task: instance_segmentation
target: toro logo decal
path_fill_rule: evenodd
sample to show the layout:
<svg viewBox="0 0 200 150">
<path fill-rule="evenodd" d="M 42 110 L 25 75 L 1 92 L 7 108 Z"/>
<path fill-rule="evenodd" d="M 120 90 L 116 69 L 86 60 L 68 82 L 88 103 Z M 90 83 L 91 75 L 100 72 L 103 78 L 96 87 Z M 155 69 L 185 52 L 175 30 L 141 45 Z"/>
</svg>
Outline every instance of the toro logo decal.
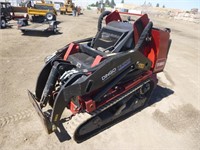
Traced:
<svg viewBox="0 0 200 150">
<path fill-rule="evenodd" d="M 164 59 L 161 59 L 157 60 L 155 68 L 155 70 L 163 70 L 166 62 L 166 61 L 165 57 Z"/>
</svg>

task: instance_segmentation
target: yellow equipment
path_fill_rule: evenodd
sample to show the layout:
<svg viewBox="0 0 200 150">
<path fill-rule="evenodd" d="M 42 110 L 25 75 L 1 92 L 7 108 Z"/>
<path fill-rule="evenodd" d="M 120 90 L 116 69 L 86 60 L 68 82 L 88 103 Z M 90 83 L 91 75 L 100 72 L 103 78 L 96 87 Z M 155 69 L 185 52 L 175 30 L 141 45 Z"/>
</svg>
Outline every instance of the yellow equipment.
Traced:
<svg viewBox="0 0 200 150">
<path fill-rule="evenodd" d="M 73 2 L 72 4 L 72 0 L 66 0 L 65 4 L 61 5 L 60 8 L 60 12 L 61 16 L 63 14 L 71 14 L 74 7 L 75 7 L 74 4 Z"/>
<path fill-rule="evenodd" d="M 44 17 L 48 20 L 46 21 L 56 20 L 56 17 L 57 13 L 54 7 L 54 4 L 48 4 L 46 3 L 42 0 L 42 3 L 38 3 L 34 4 L 34 7 L 27 8 L 29 9 L 27 10 L 29 15 L 38 16 L 46 16 Z"/>
</svg>

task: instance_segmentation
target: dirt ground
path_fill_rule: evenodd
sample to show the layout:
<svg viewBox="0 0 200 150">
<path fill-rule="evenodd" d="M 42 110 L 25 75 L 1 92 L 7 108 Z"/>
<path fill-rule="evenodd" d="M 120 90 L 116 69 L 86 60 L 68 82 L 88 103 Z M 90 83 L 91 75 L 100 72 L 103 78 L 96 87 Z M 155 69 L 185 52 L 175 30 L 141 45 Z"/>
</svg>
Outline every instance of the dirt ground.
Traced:
<svg viewBox="0 0 200 150">
<path fill-rule="evenodd" d="M 101 133 L 80 144 L 78 144 L 72 140 L 65 140 L 60 142 L 58 138 L 54 133 L 49 135 L 45 131 L 41 122 L 34 109 L 28 99 L 27 89 L 34 91 L 37 76 L 43 65 L 43 61 L 45 57 L 74 40 L 81 39 L 94 36 L 97 30 L 97 21 L 98 15 L 92 11 L 85 11 L 84 14 L 78 17 L 66 16 L 58 16 L 60 31 L 61 33 L 57 35 L 45 36 L 34 34 L 34 36 L 27 35 L 23 35 L 20 31 L 16 29 L 16 22 L 11 22 L 15 25 L 11 28 L 0 30 L 0 149 L 4 150 L 11 149 L 39 149 L 43 150 L 48 149 L 71 150 L 78 149 L 85 150 L 91 149 L 100 150 L 106 149 L 110 150 L 117 149 L 132 149 L 150 150 L 161 149 L 200 150 L 200 144 L 200 74 L 200 25 L 181 21 L 168 20 L 164 18 L 156 18 L 152 17 L 155 26 L 168 27 L 172 30 L 171 35 L 172 43 L 168 58 L 167 64 L 164 72 L 159 74 L 159 84 L 152 97 L 152 105 L 133 116 L 115 125 Z"/>
</svg>

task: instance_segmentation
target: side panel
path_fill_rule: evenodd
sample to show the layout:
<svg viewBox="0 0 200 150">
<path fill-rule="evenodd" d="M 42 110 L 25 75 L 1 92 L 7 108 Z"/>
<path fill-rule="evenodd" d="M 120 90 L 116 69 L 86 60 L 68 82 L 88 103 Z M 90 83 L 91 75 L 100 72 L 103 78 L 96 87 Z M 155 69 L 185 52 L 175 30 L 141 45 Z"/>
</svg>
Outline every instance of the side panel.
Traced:
<svg viewBox="0 0 200 150">
<path fill-rule="evenodd" d="M 148 56 L 149 59 L 153 62 L 152 67 L 153 72 L 155 73 L 162 72 L 165 66 L 167 58 L 169 48 L 170 40 L 169 32 L 157 29 L 153 29 L 152 32 L 152 43 L 151 47 L 152 47 L 150 52 Z"/>
<path fill-rule="evenodd" d="M 107 24 L 112 21 L 120 21 L 121 23 L 122 20 L 119 14 L 119 12 L 115 11 L 111 13 L 105 18 L 106 24 Z"/>
<path fill-rule="evenodd" d="M 144 29 L 147 25 L 149 23 L 149 19 L 147 14 L 145 14 L 139 18 L 135 21 L 133 26 L 134 30 L 134 39 L 136 45 Z"/>
</svg>

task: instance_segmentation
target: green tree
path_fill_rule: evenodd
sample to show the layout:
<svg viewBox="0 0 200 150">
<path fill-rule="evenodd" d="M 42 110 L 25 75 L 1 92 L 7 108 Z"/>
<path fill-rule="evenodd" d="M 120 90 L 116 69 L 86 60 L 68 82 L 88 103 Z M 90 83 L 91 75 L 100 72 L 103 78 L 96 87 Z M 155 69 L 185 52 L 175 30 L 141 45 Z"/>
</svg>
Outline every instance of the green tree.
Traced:
<svg viewBox="0 0 200 150">
<path fill-rule="evenodd" d="M 111 0 L 111 6 L 113 9 L 115 5 L 116 6 L 115 2 L 113 1 L 115 0 Z"/>
<path fill-rule="evenodd" d="M 161 6 L 164 8 L 165 8 L 165 5 Z"/>
<path fill-rule="evenodd" d="M 97 0 L 96 5 L 97 8 L 99 6 L 99 2 Z"/>
<path fill-rule="evenodd" d="M 122 0 L 121 3 L 124 3 L 124 0 Z"/>
<path fill-rule="evenodd" d="M 105 2 L 106 5 L 109 5 L 111 3 L 109 2 L 111 1 L 107 0 Z"/>
<path fill-rule="evenodd" d="M 105 6 L 109 7 L 111 3 L 109 2 L 111 1 L 107 0 L 105 2 Z"/>
<path fill-rule="evenodd" d="M 159 7 L 159 3 L 158 4 L 157 2 L 156 7 Z"/>
</svg>

